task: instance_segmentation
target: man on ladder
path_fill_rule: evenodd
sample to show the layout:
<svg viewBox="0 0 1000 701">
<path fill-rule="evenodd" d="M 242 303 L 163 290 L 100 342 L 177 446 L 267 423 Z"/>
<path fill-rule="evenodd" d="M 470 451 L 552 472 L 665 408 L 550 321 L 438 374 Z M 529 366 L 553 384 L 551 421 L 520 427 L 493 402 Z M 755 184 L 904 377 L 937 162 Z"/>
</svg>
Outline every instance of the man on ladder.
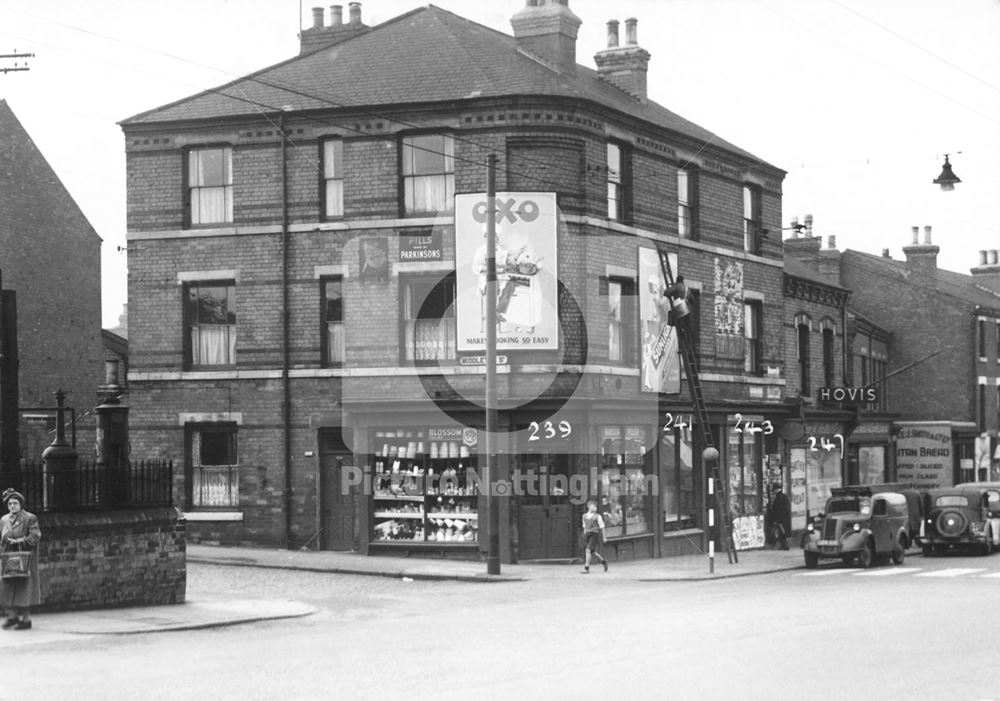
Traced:
<svg viewBox="0 0 1000 701">
<path fill-rule="evenodd" d="M 725 493 L 715 493 L 722 485 L 719 470 L 718 451 L 715 446 L 698 374 L 696 353 L 693 344 L 691 322 L 692 301 L 691 294 L 681 274 L 674 279 L 667 252 L 657 248 L 658 255 L 664 279 L 668 286 L 664 292 L 670 304 L 670 321 L 677 331 L 678 343 L 684 362 L 684 368 L 697 422 L 702 434 L 703 461 L 707 472 L 710 468 L 708 480 L 709 512 L 709 546 L 710 572 L 714 572 L 715 516 L 717 506 L 721 504 L 722 537 L 721 541 L 726 550 L 730 563 L 738 562 L 736 552 L 732 538 L 730 521 Z"/>
</svg>

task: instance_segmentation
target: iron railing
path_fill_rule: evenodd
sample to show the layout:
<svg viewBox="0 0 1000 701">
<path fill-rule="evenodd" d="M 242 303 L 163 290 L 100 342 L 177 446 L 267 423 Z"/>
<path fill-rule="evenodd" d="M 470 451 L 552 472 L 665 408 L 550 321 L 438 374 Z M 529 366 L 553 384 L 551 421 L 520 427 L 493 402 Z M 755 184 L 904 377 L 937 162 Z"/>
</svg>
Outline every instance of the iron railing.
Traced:
<svg viewBox="0 0 1000 701">
<path fill-rule="evenodd" d="M 172 506 L 173 461 L 164 459 L 128 460 L 120 464 L 106 464 L 91 460 L 78 460 L 74 468 L 66 470 L 47 470 L 42 460 L 23 461 L 19 470 L 0 472 L 0 489 L 15 488 L 25 496 L 27 510 L 35 512 L 60 512 Z"/>
</svg>

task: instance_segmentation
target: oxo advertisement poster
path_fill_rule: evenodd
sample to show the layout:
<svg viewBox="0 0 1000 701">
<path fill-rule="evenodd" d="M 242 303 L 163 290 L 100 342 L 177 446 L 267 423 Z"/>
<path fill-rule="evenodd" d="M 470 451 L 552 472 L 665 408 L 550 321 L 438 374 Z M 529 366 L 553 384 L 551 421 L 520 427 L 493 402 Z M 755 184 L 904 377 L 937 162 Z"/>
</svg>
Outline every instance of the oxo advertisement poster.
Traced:
<svg viewBox="0 0 1000 701">
<path fill-rule="evenodd" d="M 558 350 L 557 241 L 558 219 L 555 193 L 498 192 L 495 213 L 497 281 L 497 350 Z M 455 195 L 456 317 L 458 350 L 465 352 L 485 352 L 486 290 L 487 206 L 485 193 Z"/>
</svg>

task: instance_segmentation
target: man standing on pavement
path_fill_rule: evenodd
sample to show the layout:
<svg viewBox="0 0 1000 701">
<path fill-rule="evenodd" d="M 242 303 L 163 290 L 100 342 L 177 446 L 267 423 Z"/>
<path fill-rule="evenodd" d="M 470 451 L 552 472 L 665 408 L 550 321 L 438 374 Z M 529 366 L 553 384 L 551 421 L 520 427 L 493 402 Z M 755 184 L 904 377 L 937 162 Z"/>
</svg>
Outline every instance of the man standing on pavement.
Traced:
<svg viewBox="0 0 1000 701">
<path fill-rule="evenodd" d="M 788 551 L 789 547 L 787 540 L 791 530 L 791 517 L 790 502 L 787 496 L 783 491 L 781 484 L 773 484 L 772 489 L 772 497 L 768 516 L 765 520 L 770 524 L 774 538 L 777 542 L 780 549 Z"/>
</svg>

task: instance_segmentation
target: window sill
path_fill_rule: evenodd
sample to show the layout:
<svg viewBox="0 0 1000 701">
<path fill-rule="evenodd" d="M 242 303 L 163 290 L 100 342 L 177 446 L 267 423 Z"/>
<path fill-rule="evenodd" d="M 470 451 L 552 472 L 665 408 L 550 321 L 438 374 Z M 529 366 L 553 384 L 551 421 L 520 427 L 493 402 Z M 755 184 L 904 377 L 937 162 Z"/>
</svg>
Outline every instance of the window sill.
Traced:
<svg viewBox="0 0 1000 701">
<path fill-rule="evenodd" d="M 191 511 L 184 512 L 184 516 L 187 521 L 202 521 L 206 522 L 210 521 L 221 522 L 242 522 L 244 517 L 242 512 L 222 511 Z"/>
</svg>

